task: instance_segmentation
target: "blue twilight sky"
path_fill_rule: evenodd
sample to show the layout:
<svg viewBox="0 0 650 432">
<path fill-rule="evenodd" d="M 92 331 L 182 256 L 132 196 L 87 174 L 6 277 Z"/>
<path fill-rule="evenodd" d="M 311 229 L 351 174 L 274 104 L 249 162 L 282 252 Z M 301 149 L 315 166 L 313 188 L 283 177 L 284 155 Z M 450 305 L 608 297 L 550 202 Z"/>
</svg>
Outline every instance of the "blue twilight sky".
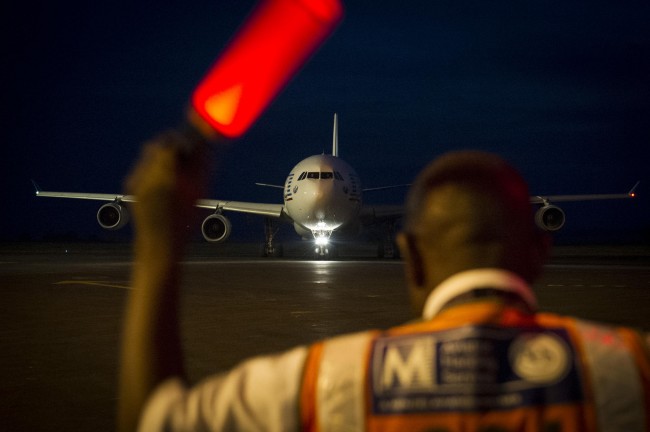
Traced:
<svg viewBox="0 0 650 432">
<path fill-rule="evenodd" d="M 518 166 L 529 181 L 532 194 L 623 193 L 641 179 L 637 200 L 562 205 L 567 214 L 567 225 L 557 240 L 585 242 L 620 241 L 650 244 L 650 150 L 650 3 L 643 1 L 390 1 L 345 1 L 346 15 L 341 27 L 277 99 L 245 137 L 234 144 L 221 162 L 209 197 L 280 203 L 280 190 L 256 187 L 255 181 L 282 184 L 290 169 L 302 158 L 330 149 L 333 112 L 340 113 L 340 156 L 354 166 L 366 187 L 408 183 L 430 159 L 447 150 L 470 148 L 497 152 Z M 255 3 L 251 1 L 218 0 L 77 2 L 44 0 L 3 6 L 5 66 L 2 162 L 3 202 L 1 240 L 40 239 L 71 233 L 83 237 L 118 238 L 127 234 L 105 234 L 94 221 L 98 204 L 66 200 L 35 199 L 29 179 L 36 179 L 45 190 L 119 192 L 142 142 L 180 121 L 190 93 Z M 262 220 L 243 216 L 233 227 L 238 234 L 262 238 Z M 366 201 L 400 202 L 401 191 L 366 196 Z"/>
</svg>

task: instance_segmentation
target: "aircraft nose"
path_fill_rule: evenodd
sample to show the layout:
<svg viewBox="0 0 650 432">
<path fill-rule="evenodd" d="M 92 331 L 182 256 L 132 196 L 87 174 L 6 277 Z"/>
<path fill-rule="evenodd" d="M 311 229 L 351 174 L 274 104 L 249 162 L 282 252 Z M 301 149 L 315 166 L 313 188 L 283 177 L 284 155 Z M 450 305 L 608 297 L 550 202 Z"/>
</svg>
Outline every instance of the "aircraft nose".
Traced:
<svg viewBox="0 0 650 432">
<path fill-rule="evenodd" d="M 303 209 L 310 223 L 317 224 L 323 221 L 327 221 L 331 229 L 338 227 L 340 223 L 337 219 L 338 207 L 340 207 L 339 199 L 332 189 L 332 183 L 320 184 L 314 183 L 305 197 Z"/>
</svg>

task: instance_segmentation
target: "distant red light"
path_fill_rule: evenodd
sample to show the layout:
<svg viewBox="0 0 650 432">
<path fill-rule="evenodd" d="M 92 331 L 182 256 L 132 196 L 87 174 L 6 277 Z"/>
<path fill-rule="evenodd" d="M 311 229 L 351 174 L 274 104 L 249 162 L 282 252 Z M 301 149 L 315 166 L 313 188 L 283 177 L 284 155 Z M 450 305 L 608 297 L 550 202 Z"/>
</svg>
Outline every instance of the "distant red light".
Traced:
<svg viewBox="0 0 650 432">
<path fill-rule="evenodd" d="M 198 114 L 222 135 L 233 138 L 243 135 L 284 86 L 332 31 L 342 18 L 343 10 L 339 0 L 262 0 L 241 29 L 194 92 L 191 105 Z"/>
</svg>

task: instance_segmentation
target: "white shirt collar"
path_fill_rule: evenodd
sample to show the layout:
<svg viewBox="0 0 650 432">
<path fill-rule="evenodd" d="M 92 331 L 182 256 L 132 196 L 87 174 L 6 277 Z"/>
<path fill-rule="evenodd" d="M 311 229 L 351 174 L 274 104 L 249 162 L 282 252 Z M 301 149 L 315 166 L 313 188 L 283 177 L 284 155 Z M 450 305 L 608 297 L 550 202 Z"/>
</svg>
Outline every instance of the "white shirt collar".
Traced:
<svg viewBox="0 0 650 432">
<path fill-rule="evenodd" d="M 465 271 L 455 274 L 444 281 L 434 289 L 426 300 L 423 311 L 423 319 L 429 320 L 439 313 L 447 303 L 456 297 L 480 287 L 488 287 L 492 289 L 513 293 L 519 295 L 526 304 L 533 310 L 537 310 L 537 300 L 532 290 L 526 282 L 514 273 L 505 270 L 494 268 L 483 268 Z"/>
</svg>

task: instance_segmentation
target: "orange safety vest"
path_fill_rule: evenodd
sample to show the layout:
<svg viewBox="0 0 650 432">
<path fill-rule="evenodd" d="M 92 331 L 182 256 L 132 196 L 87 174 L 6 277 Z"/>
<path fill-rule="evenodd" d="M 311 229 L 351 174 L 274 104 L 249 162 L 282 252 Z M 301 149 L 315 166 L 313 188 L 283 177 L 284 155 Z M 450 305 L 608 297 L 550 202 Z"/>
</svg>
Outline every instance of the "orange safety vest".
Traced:
<svg viewBox="0 0 650 432">
<path fill-rule="evenodd" d="M 610 432 L 650 430 L 650 357 L 641 336 L 630 329 L 612 327 L 573 318 L 543 313 L 531 314 L 503 303 L 482 301 L 447 308 L 431 320 L 405 325 L 384 332 L 370 331 L 331 339 L 311 346 L 305 367 L 300 397 L 302 430 L 323 432 L 366 431 L 372 432 L 405 431 L 593 431 Z"/>
</svg>

